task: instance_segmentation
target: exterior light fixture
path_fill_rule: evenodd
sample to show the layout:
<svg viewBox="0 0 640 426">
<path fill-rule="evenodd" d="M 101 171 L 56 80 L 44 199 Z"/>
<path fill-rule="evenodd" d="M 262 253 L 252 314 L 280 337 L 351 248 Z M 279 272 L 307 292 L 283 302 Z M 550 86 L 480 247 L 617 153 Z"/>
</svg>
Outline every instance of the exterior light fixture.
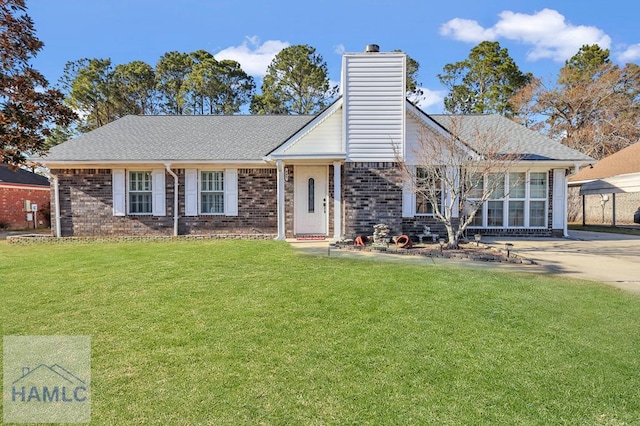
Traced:
<svg viewBox="0 0 640 426">
<path fill-rule="evenodd" d="M 507 252 L 507 256 L 509 259 L 510 255 L 510 250 L 512 249 L 513 245 L 512 243 L 505 243 L 505 248 Z"/>
<path fill-rule="evenodd" d="M 476 241 L 477 246 L 479 246 L 479 242 L 480 242 L 482 237 L 481 234 L 478 233 L 474 235 L 475 243 Z"/>
<path fill-rule="evenodd" d="M 284 169 L 284 178 L 285 182 L 288 182 L 289 180 L 289 173 L 290 175 L 289 169 L 290 168 L 286 167 Z"/>
</svg>

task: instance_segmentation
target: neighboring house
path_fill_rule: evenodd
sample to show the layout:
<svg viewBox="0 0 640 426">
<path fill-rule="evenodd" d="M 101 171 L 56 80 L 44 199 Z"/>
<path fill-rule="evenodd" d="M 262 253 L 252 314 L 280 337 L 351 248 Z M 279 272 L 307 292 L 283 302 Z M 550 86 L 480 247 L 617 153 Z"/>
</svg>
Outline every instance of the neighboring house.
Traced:
<svg viewBox="0 0 640 426">
<path fill-rule="evenodd" d="M 421 233 L 425 225 L 440 230 L 437 221 L 428 211 L 416 209 L 416 196 L 403 185 L 398 160 L 411 164 L 411 152 L 424 128 L 445 134 L 449 116 L 429 116 L 405 99 L 406 56 L 400 52 L 382 53 L 370 48 L 365 53 L 348 53 L 343 56 L 341 97 L 317 116 L 128 116 L 52 148 L 47 156 L 39 160 L 52 170 L 54 189 L 56 234 L 61 236 L 137 234 L 266 234 L 281 239 L 297 236 L 325 236 L 336 239 L 371 233 L 374 224 L 386 223 L 393 235 Z M 497 115 L 461 118 L 502 129 L 510 150 L 516 150 L 523 158 L 513 170 L 527 181 L 516 199 L 506 194 L 484 206 L 472 232 L 487 234 L 564 235 L 566 228 L 566 177 L 569 171 L 594 160 Z M 522 218 L 513 225 L 512 213 Z"/>
<path fill-rule="evenodd" d="M 599 161 L 591 167 L 583 169 L 569 179 L 570 193 L 571 221 L 580 222 L 584 224 L 608 224 L 615 225 L 633 223 L 634 215 L 640 207 L 640 141 Z"/>
<path fill-rule="evenodd" d="M 27 221 L 27 213 L 25 210 L 25 201 L 36 204 L 38 208 L 36 215 L 36 224 L 38 227 L 49 226 L 49 207 L 51 194 L 49 180 L 45 177 L 20 168 L 14 170 L 5 165 L 0 165 L 0 227 L 12 229 L 34 228 L 34 221 Z"/>
</svg>

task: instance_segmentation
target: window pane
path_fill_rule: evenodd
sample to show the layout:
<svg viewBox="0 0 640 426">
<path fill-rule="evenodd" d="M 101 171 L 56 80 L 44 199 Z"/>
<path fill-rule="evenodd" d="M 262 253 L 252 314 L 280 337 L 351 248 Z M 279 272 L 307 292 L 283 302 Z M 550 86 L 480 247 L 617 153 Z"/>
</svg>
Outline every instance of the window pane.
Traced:
<svg viewBox="0 0 640 426">
<path fill-rule="evenodd" d="M 503 217 L 504 201 L 489 201 L 488 203 L 487 226 L 503 226 Z"/>
<path fill-rule="evenodd" d="M 309 178 L 308 181 L 308 212 L 310 213 L 314 213 L 315 209 L 315 182 L 314 178 Z"/>
<path fill-rule="evenodd" d="M 546 201 L 531 201 L 530 204 L 529 221 L 529 225 L 533 227 L 540 227 L 545 226 L 546 207 L 545 209 Z"/>
<path fill-rule="evenodd" d="M 512 173 L 509 173 L 509 180 L 510 192 L 509 194 L 510 198 L 525 198 L 525 193 L 526 181 L 525 176 L 527 175 L 523 172 L 516 172 Z"/>
<path fill-rule="evenodd" d="M 201 213 L 224 213 L 224 198 L 223 194 L 217 193 L 204 193 L 204 191 L 201 195 Z"/>
<path fill-rule="evenodd" d="M 468 180 L 469 187 L 469 193 L 468 198 L 482 198 L 483 192 L 483 186 L 484 180 L 481 175 L 471 175 Z"/>
<path fill-rule="evenodd" d="M 201 172 L 201 189 L 204 191 L 224 191 L 223 178 L 223 172 Z"/>
<path fill-rule="evenodd" d="M 494 199 L 498 199 L 503 198 L 505 193 L 504 188 L 504 174 L 497 174 L 495 173 L 488 176 L 488 190 L 493 191 L 490 198 Z"/>
<path fill-rule="evenodd" d="M 416 194 L 416 214 L 433 214 L 433 207 L 430 201 L 425 196 L 420 194 Z"/>
<path fill-rule="evenodd" d="M 152 213 L 152 195 L 147 193 L 130 193 L 130 213 Z"/>
<path fill-rule="evenodd" d="M 438 178 L 437 173 L 429 173 L 426 168 L 418 168 L 416 171 L 416 184 L 418 192 L 416 194 L 416 214 L 430 215 L 434 215 L 434 207 L 431 201 L 430 202 L 431 195 L 435 195 L 438 207 L 442 208 L 442 196 L 443 198 L 442 183 Z"/>
<path fill-rule="evenodd" d="M 509 211 L 508 213 L 509 217 L 509 221 L 508 226 L 524 226 L 524 201 L 509 201 Z"/>
<path fill-rule="evenodd" d="M 546 198 L 546 190 L 547 186 L 546 181 L 547 174 L 543 172 L 536 172 L 534 173 L 530 173 L 530 198 Z"/>
<path fill-rule="evenodd" d="M 482 227 L 483 223 L 482 208 L 480 208 L 476 213 L 469 226 L 476 227 Z"/>
</svg>

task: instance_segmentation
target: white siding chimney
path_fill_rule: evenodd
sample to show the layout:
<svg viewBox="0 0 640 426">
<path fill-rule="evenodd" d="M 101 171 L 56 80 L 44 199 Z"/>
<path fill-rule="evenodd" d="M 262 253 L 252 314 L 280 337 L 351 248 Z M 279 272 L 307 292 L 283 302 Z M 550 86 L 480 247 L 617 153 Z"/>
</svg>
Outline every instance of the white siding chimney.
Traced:
<svg viewBox="0 0 640 426">
<path fill-rule="evenodd" d="M 348 53 L 343 56 L 342 79 L 344 133 L 343 134 L 347 160 L 355 162 L 395 161 L 398 155 L 403 156 L 405 133 L 405 112 L 406 92 L 405 88 L 406 72 L 406 54 L 399 52 L 379 53 L 376 45 L 369 45 L 364 53 Z"/>
</svg>

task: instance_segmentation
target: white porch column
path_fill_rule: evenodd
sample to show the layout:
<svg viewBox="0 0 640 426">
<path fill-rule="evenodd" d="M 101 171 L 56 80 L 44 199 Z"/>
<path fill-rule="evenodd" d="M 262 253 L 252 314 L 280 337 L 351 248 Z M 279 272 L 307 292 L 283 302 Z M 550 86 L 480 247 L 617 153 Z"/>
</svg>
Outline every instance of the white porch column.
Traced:
<svg viewBox="0 0 640 426">
<path fill-rule="evenodd" d="M 334 210 L 333 214 L 334 218 L 334 235 L 333 237 L 335 241 L 340 241 L 341 237 L 342 225 L 342 218 L 341 195 L 341 163 L 336 161 L 337 162 L 333 162 L 334 182 Z"/>
<path fill-rule="evenodd" d="M 563 230 L 563 233 L 566 234 L 567 218 L 567 180 L 565 174 L 565 169 L 553 169 L 553 186 L 552 203 L 551 207 L 552 211 L 552 230 Z"/>
<path fill-rule="evenodd" d="M 286 240 L 285 219 L 285 190 L 284 169 L 283 160 L 276 160 L 277 172 L 277 220 L 278 232 L 276 240 Z"/>
</svg>

